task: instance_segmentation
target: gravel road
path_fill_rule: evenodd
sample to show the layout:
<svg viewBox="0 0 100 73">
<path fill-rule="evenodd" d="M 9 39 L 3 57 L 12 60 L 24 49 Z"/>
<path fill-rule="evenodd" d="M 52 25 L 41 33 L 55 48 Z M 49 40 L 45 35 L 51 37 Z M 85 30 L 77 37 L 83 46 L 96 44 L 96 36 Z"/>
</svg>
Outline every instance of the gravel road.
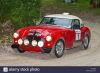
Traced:
<svg viewBox="0 0 100 73">
<path fill-rule="evenodd" d="M 0 46 L 0 66 L 100 66 L 100 46 L 99 48 L 100 44 L 100 24 L 96 23 L 93 23 L 85 21 L 85 24 L 89 24 L 86 26 L 89 26 L 91 30 L 92 35 L 89 48 L 87 49 L 89 50 L 82 50 L 79 48 L 75 48 L 70 50 L 66 50 L 64 56 L 61 58 L 55 58 L 50 56 L 49 54 L 33 53 L 26 52 L 22 54 L 18 54 L 13 51 L 10 47 L 10 44 L 4 44 Z"/>
</svg>

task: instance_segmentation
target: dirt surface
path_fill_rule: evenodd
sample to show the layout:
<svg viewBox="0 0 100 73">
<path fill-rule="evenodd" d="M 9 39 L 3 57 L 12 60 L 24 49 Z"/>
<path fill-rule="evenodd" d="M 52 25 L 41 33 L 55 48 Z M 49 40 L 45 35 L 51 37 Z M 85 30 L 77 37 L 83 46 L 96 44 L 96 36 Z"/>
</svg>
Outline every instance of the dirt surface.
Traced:
<svg viewBox="0 0 100 73">
<path fill-rule="evenodd" d="M 22 54 L 18 54 L 13 51 L 10 47 L 10 44 L 4 44 L 0 46 L 0 66 L 100 66 L 100 46 L 99 48 L 100 44 L 100 24 L 90 22 L 86 22 L 85 20 L 85 24 L 89 24 L 86 26 L 89 26 L 91 30 L 92 35 L 89 48 L 87 50 L 83 50 L 79 48 L 75 48 L 70 50 L 66 50 L 64 55 L 63 57 L 58 59 L 59 58 L 52 57 L 48 54 L 34 53 L 32 53 L 26 52 Z"/>
</svg>

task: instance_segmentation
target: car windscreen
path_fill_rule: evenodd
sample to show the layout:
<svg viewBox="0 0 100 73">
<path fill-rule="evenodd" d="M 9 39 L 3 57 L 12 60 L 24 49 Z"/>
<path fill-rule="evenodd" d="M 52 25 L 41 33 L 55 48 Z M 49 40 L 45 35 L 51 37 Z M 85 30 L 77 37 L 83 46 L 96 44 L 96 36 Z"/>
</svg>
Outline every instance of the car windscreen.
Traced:
<svg viewBox="0 0 100 73">
<path fill-rule="evenodd" d="M 50 25 L 56 25 L 60 26 L 71 27 L 71 24 L 72 20 L 70 19 L 65 18 L 61 18 L 49 17 L 44 17 L 40 24 L 43 25 L 41 24 Z"/>
</svg>

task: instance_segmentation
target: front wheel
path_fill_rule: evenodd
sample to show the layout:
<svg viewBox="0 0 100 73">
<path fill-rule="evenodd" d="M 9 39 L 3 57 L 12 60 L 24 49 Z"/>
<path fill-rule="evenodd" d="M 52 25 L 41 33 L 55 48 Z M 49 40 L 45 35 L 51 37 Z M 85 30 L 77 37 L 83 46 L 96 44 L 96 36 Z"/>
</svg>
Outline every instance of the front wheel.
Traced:
<svg viewBox="0 0 100 73">
<path fill-rule="evenodd" d="M 55 45 L 54 48 L 54 52 L 56 57 L 59 58 L 63 56 L 65 47 L 64 42 L 63 40 L 58 40 Z"/>
</svg>

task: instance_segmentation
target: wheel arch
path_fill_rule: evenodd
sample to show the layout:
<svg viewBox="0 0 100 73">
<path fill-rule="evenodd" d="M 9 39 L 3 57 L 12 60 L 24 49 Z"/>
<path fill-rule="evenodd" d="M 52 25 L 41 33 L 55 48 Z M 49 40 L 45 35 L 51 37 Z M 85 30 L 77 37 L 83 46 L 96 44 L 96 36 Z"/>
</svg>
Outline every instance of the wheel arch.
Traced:
<svg viewBox="0 0 100 73">
<path fill-rule="evenodd" d="M 89 40 L 91 39 L 91 33 L 89 28 L 85 26 L 82 28 L 82 40 L 81 38 L 82 42 L 87 34 L 88 35 L 90 39 Z"/>
<path fill-rule="evenodd" d="M 55 45 L 58 40 L 62 40 L 65 46 L 65 41 L 64 37 L 58 37 L 55 41 L 53 47 Z"/>
</svg>

